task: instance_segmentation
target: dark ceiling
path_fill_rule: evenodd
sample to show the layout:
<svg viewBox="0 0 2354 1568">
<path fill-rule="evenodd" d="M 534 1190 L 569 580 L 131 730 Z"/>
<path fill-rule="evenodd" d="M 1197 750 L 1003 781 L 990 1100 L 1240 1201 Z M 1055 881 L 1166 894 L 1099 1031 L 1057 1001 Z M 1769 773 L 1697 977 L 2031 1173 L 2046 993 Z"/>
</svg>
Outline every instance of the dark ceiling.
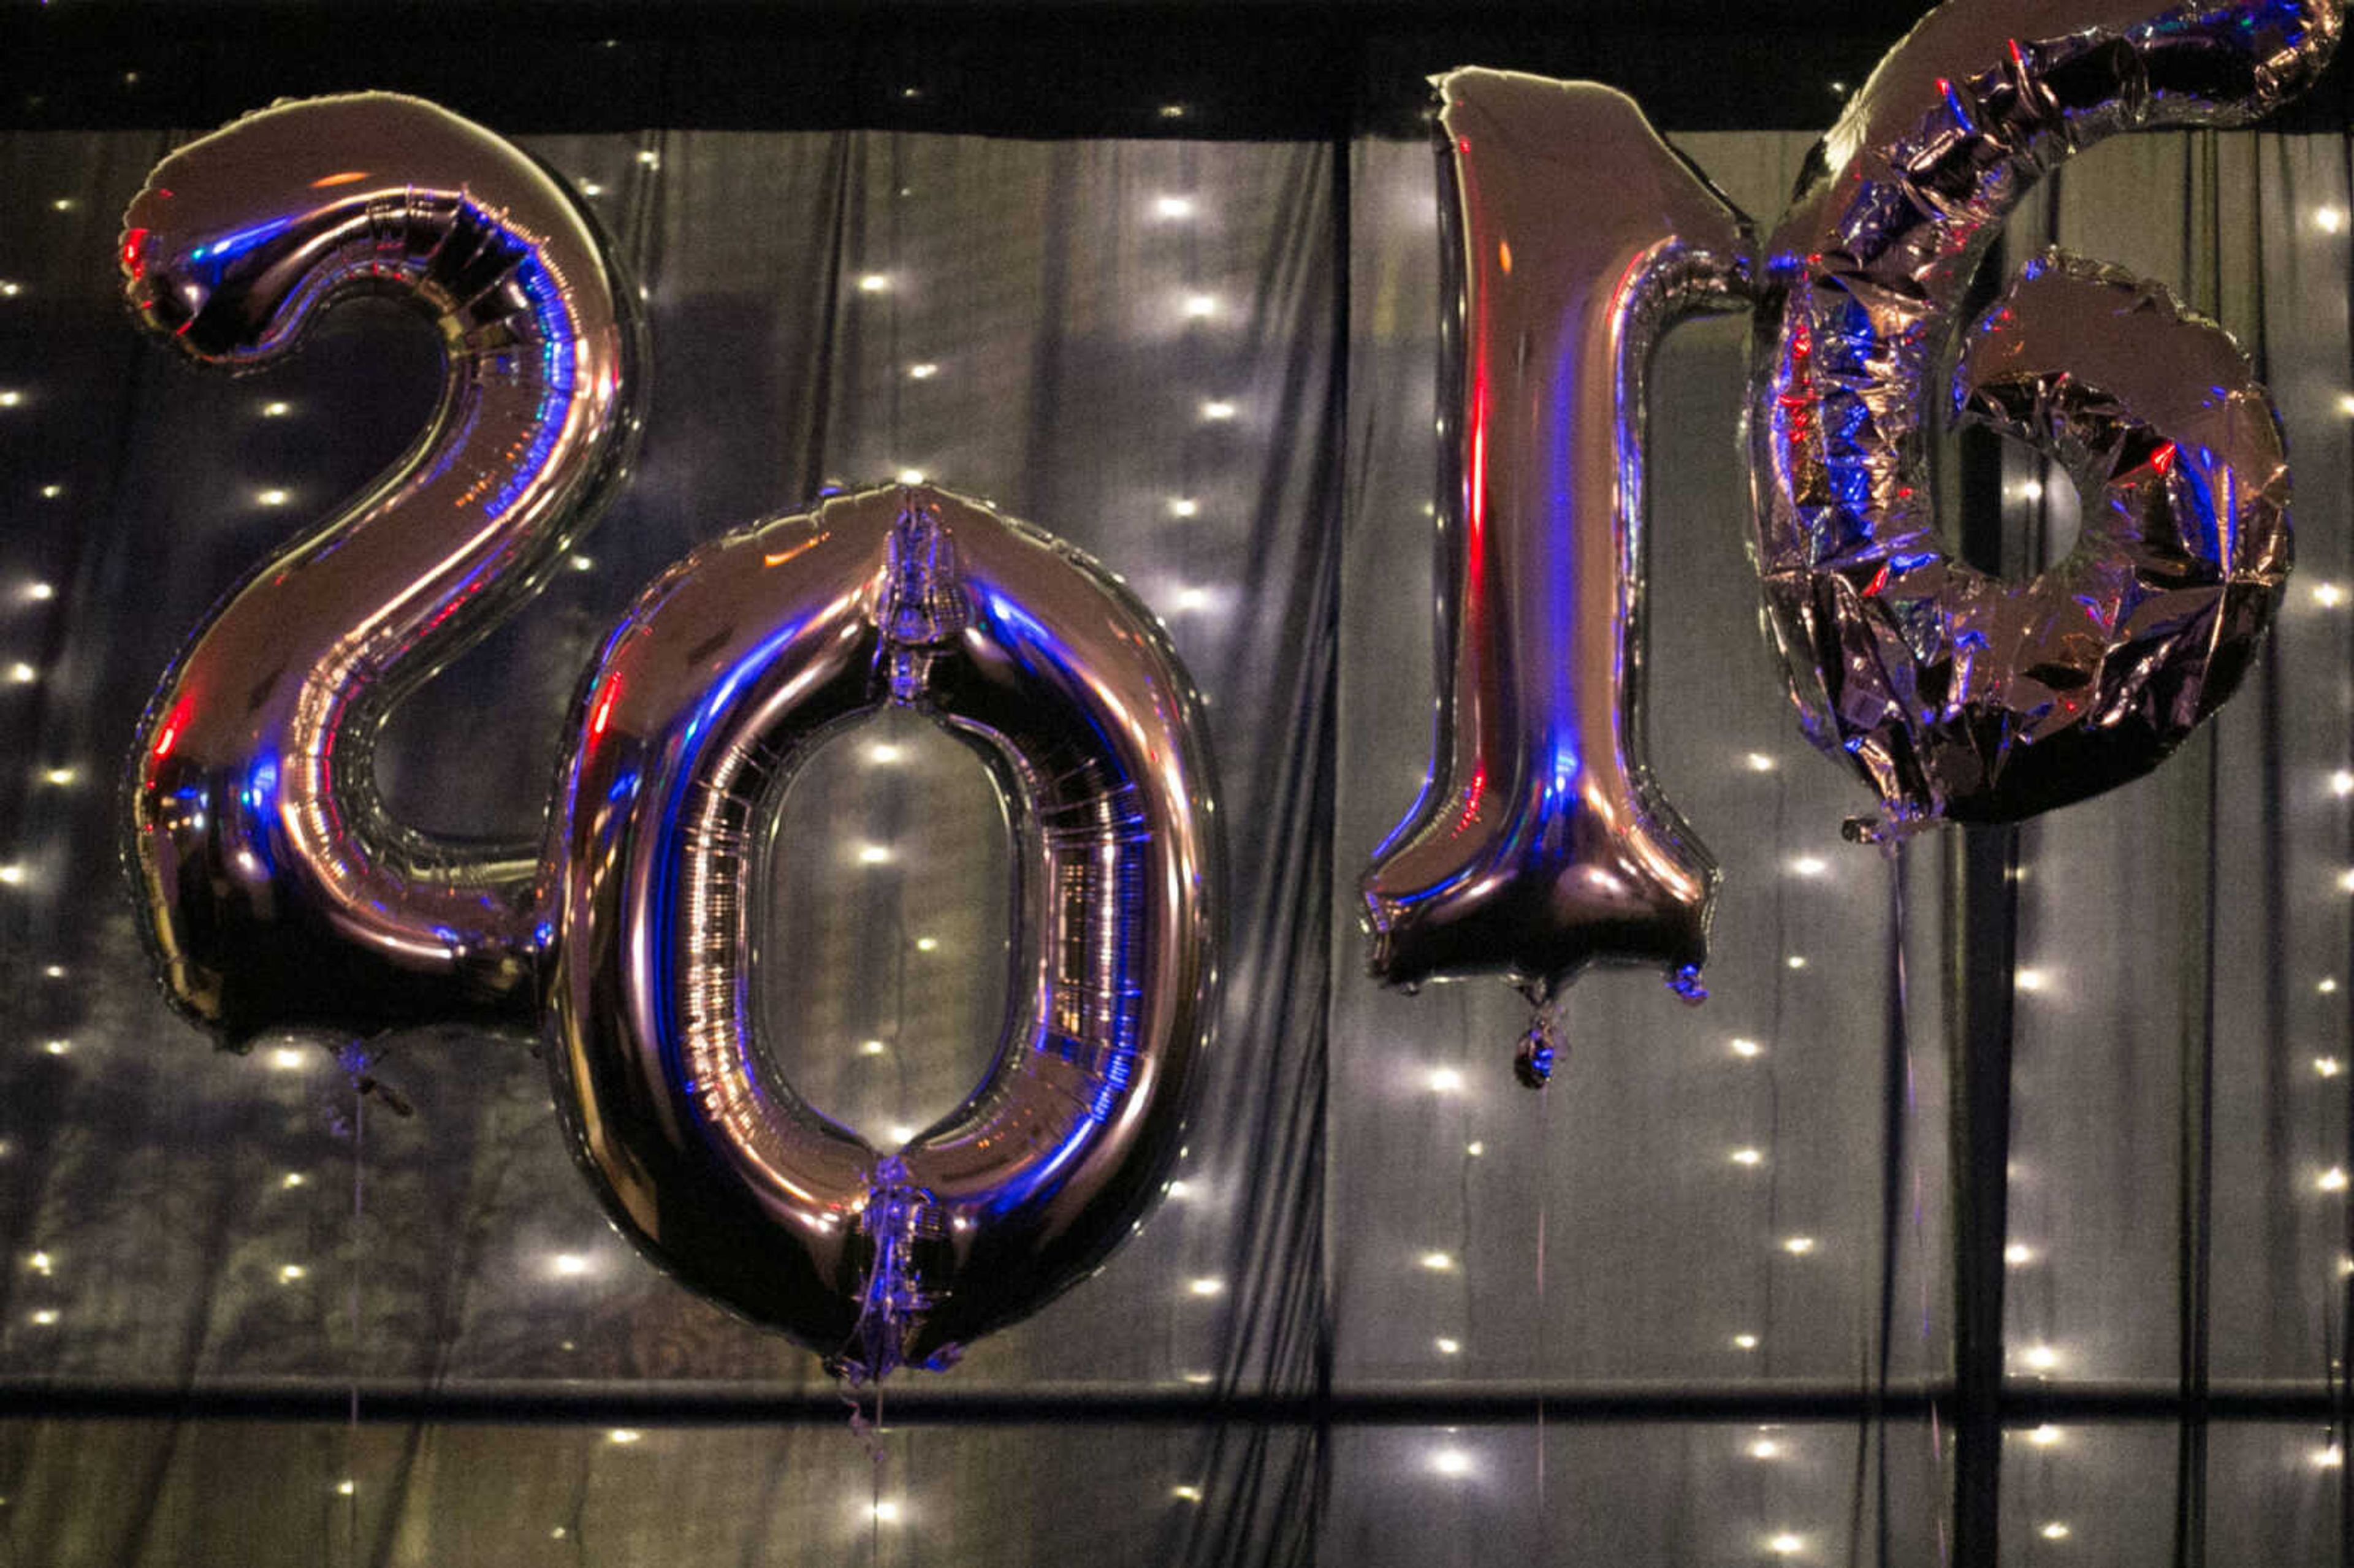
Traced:
<svg viewBox="0 0 2354 1568">
<path fill-rule="evenodd" d="M 106 0 L 0 3 L 0 125 L 20 128 L 204 127 L 281 97 L 372 86 L 416 91 L 515 132 L 678 127 L 785 129 L 876 127 L 1034 135 L 1293 139 L 1415 131 L 1428 73 L 1469 62 L 1608 81 L 1634 93 L 1665 129 L 1812 129 L 1927 5 L 1796 0 L 1764 7 L 1701 0 L 1552 0 L 1546 4 L 1390 0 L 1318 5 L 1248 0 L 1177 5 L 1150 0 L 1051 4 L 745 4 L 740 0 L 672 0 L 667 4 L 257 3 L 253 0 L 177 0 L 168 7 Z M 2332 81 L 2311 100 L 2326 114 L 2343 99 Z"/>
</svg>

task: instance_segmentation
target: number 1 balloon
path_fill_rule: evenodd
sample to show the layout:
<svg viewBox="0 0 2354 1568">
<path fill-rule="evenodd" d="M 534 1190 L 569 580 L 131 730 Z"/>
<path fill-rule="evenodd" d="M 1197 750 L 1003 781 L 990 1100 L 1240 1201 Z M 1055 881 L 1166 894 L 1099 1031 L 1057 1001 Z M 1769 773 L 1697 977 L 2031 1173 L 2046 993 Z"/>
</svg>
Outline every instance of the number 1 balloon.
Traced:
<svg viewBox="0 0 2354 1568">
<path fill-rule="evenodd" d="M 1882 818 L 1850 826 L 1858 836 L 1898 835 L 1931 819 L 2010 821 L 2094 794 L 2149 771 L 2232 694 L 2262 638 L 2289 570 L 2288 476 L 2273 406 L 2234 344 L 2151 282 L 2055 254 L 2036 259 L 1967 333 L 1949 402 L 1960 415 L 2033 442 L 2062 462 L 2084 493 L 2083 535 L 2071 556 L 2027 583 L 2007 584 L 1956 561 L 1936 533 L 1928 462 L 1939 356 L 1950 350 L 1961 293 L 2016 203 L 2038 175 L 2105 134 L 2153 126 L 2237 123 L 2264 114 L 2317 74 L 2343 27 L 2339 0 L 2235 0 L 2156 9 L 2148 0 L 1952 0 L 1894 48 L 1819 147 L 1768 248 L 1748 411 L 1757 559 L 1771 623 L 1808 738 L 1847 759 L 1882 796 Z"/>
<path fill-rule="evenodd" d="M 267 364 L 292 348 L 318 311 L 352 293 L 387 293 L 430 318 L 444 339 L 445 389 L 429 429 L 387 475 L 255 572 L 222 604 L 168 673 L 143 722 L 133 765 L 128 860 L 167 994 L 181 1012 L 238 1042 L 266 1027 L 311 1024 L 357 1032 L 442 1019 L 529 1024 L 535 959 L 547 937 L 537 845 L 503 849 L 437 839 L 395 820 L 384 807 L 371 767 L 374 739 L 391 706 L 533 592 L 613 490 L 636 424 L 631 402 L 641 378 L 633 306 L 591 218 L 562 185 L 504 140 L 421 100 L 371 92 L 293 103 L 250 115 L 164 159 L 129 209 L 121 254 L 129 299 L 143 321 L 201 363 L 244 370 Z"/>
<path fill-rule="evenodd" d="M 1178 1150 L 1189 1080 L 1213 1016 L 1219 874 L 1199 699 L 1155 620 L 1118 582 L 1066 545 L 942 491 L 914 485 L 845 496 L 701 549 L 651 587 L 605 648 L 585 695 L 560 803 L 561 929 L 553 982 L 554 1074 L 578 1155 L 620 1226 L 657 1260 L 731 1308 L 785 1331 L 854 1378 L 879 1378 L 902 1364 L 944 1367 L 971 1338 L 1032 1312 L 1102 1263 L 1160 1192 Z M 992 1067 L 962 1106 L 895 1150 L 876 1149 L 801 1098 L 777 1071 L 752 1022 L 755 889 L 769 885 L 768 855 L 828 848 L 763 840 L 796 771 L 820 741 L 890 704 L 929 714 L 991 769 L 1015 827 L 1012 1002 Z"/>
<path fill-rule="evenodd" d="M 1645 382 L 1649 359 L 1663 332 L 1691 312 L 1739 306 L 1746 286 L 1750 238 L 1742 217 L 1653 132 L 1631 99 L 1603 86 L 1465 69 L 1437 79 L 1448 295 L 1442 324 L 1441 681 L 1435 761 L 1416 808 L 1379 849 L 1363 885 L 1373 972 L 1397 984 L 1500 970 L 1543 1002 L 1591 961 L 1659 964 L 1695 1001 L 1718 873 L 1705 849 L 1651 779 L 1644 752 Z M 1523 1049 L 1523 1078 L 1543 1082 L 1551 1044 L 1534 1034 Z"/>
</svg>

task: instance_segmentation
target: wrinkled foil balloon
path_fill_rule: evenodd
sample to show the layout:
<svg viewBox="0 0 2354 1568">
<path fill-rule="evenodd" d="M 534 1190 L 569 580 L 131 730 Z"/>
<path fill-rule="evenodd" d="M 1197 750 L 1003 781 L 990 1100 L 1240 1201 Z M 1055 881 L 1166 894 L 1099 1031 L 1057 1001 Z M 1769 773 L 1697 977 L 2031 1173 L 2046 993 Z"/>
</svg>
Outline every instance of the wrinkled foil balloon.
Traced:
<svg viewBox="0 0 2354 1568">
<path fill-rule="evenodd" d="M 531 594 L 612 492 L 634 431 L 640 355 L 631 302 L 592 219 L 557 180 L 498 136 L 419 100 L 370 92 L 292 103 L 250 115 L 164 159 L 129 208 L 120 252 L 129 300 L 144 323 L 202 364 L 250 370 L 292 349 L 316 312 L 352 293 L 390 294 L 432 319 L 445 342 L 445 389 L 429 429 L 390 472 L 252 574 L 217 610 L 169 673 L 143 720 L 131 779 L 129 863 L 165 991 L 182 1012 L 238 1042 L 268 1026 L 314 1025 L 361 1032 L 437 1019 L 529 1023 L 535 1004 L 534 962 L 546 938 L 537 844 L 499 847 L 435 839 L 389 817 L 376 785 L 371 749 L 390 706 Z"/>
<path fill-rule="evenodd" d="M 1446 266 L 1439 569 L 1441 682 L 1434 763 L 1416 807 L 1378 850 L 1363 884 L 1372 972 L 1396 984 L 1500 970 L 1542 1002 L 1591 961 L 1659 964 L 1695 1001 L 1718 874 L 1706 850 L 1653 782 L 1643 750 L 1647 367 L 1660 336 L 1685 314 L 1742 304 L 1751 249 L 1746 223 L 1648 123 L 1632 100 L 1609 88 L 1492 70 L 1461 69 L 1437 79 Z M 1541 1060 L 1525 1052 L 1522 1081 L 1542 1084 L 1553 1060 L 1549 1043 Z"/>
<path fill-rule="evenodd" d="M 915 485 L 852 494 L 702 548 L 652 586 L 606 647 L 586 692 L 561 799 L 562 930 L 552 976 L 553 1073 L 576 1152 L 623 1230 L 684 1281 L 740 1313 L 785 1331 L 854 1379 L 880 1378 L 900 1364 L 943 1368 L 975 1337 L 1034 1311 L 1101 1264 L 1163 1187 L 1179 1146 L 1192 1073 L 1213 1018 L 1219 874 L 1199 699 L 1156 621 L 1118 582 L 1066 545 L 942 491 Z M 992 1068 L 960 1107 L 889 1152 L 807 1105 L 779 1075 L 751 1022 L 754 890 L 770 885 L 761 849 L 798 768 L 822 740 L 889 704 L 928 714 L 991 768 L 1015 824 L 1013 1002 Z M 812 846 L 779 838 L 776 853 L 810 853 Z"/>
<path fill-rule="evenodd" d="M 1882 796 L 1882 820 L 1850 825 L 1859 837 L 1899 835 L 1927 820 L 2012 821 L 2099 792 L 2152 769 L 2235 690 L 2279 600 L 2290 560 L 2287 473 L 2274 408 L 2234 344 L 2153 284 L 2054 253 L 2036 259 L 1970 331 L 1949 395 L 1954 412 L 2034 443 L 2066 468 L 2084 494 L 2081 540 L 2070 556 L 2026 583 L 2006 583 L 1956 560 L 1936 531 L 1929 464 L 1940 358 L 1952 350 L 1961 294 L 2009 212 L 2036 177 L 2104 135 L 2147 127 L 2240 123 L 2271 111 L 2314 79 L 2334 48 L 2343 23 L 2339 0 L 2248 0 L 2193 5 L 1950 0 L 1893 48 L 1815 152 L 1771 242 L 1757 317 L 1747 434 L 1755 494 L 1755 551 L 1769 616 L 1808 736 L 1844 756 Z"/>
</svg>

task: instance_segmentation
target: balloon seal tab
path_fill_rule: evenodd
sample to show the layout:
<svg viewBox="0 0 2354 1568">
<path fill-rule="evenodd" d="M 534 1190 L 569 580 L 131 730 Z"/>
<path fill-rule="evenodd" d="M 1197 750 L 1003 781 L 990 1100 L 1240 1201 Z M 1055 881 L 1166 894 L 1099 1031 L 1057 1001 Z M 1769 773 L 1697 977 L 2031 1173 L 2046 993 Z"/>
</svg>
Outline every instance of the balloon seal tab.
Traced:
<svg viewBox="0 0 2354 1568">
<path fill-rule="evenodd" d="M 1515 986 L 1533 1010 L 1531 1025 L 1518 1044 L 1513 1065 L 1515 1079 L 1524 1087 L 1538 1091 L 1547 1086 L 1559 1056 L 1565 1054 L 1566 1047 L 1561 1039 L 1556 1007 L 1557 992 L 1553 984 L 1540 980 L 1522 980 Z"/>
<path fill-rule="evenodd" d="M 940 1303 L 944 1294 L 930 1283 L 948 1246 L 949 1220 L 931 1192 L 911 1181 L 904 1161 L 896 1155 L 880 1161 L 859 1222 L 859 1233 L 873 1247 L 851 1343 L 832 1363 L 834 1371 L 854 1384 L 879 1381 L 908 1361 L 907 1351 L 925 1316 Z M 949 1346 L 920 1363 L 935 1371 L 953 1362 L 960 1349 Z"/>
<path fill-rule="evenodd" d="M 917 489 L 902 490 L 900 514 L 887 539 L 885 583 L 875 616 L 885 643 L 882 655 L 886 666 L 892 703 L 910 706 L 924 699 L 934 659 L 963 631 L 968 618 L 952 536 L 941 526 L 938 506 Z"/>
<path fill-rule="evenodd" d="M 1861 816 L 1847 819 L 1841 825 L 1842 837 L 1850 842 L 1872 845 L 1890 852 L 1914 836 L 1933 829 L 1942 819 L 1933 812 L 1902 802 L 1886 802 L 1884 814 L 1879 817 Z"/>
<path fill-rule="evenodd" d="M 1513 1065 L 1514 1078 L 1523 1086 L 1532 1090 L 1542 1090 L 1549 1084 L 1561 1048 L 1552 1021 L 1545 1014 L 1539 1014 L 1519 1044 Z"/>
<path fill-rule="evenodd" d="M 1708 991 L 1702 982 L 1700 965 L 1688 964 L 1679 967 L 1666 977 L 1667 987 L 1688 1005 L 1696 1006 L 1707 1001 Z"/>
</svg>

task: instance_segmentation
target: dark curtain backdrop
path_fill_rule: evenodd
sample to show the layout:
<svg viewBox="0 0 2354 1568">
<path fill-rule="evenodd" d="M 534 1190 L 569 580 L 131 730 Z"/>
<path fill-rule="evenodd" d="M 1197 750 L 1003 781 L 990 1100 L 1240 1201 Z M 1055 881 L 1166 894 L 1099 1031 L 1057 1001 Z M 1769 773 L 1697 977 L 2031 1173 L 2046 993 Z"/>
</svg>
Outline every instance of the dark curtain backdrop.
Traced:
<svg viewBox="0 0 2354 1568">
<path fill-rule="evenodd" d="M 650 300 L 653 411 L 632 482 L 555 588 L 406 705 L 382 751 L 399 809 L 451 831 L 533 832 L 578 671 L 638 587 L 698 541 L 848 482 L 917 471 L 1056 531 L 1119 570 L 1162 615 L 1209 700 L 1233 872 L 1226 1003 L 1178 1192 L 1097 1278 L 939 1376 L 895 1381 L 873 1454 L 811 1357 L 703 1305 L 620 1243 L 568 1160 L 531 1050 L 450 1030 L 386 1039 L 366 1103 L 316 1038 L 219 1054 L 157 1001 L 115 863 L 117 783 L 134 718 L 176 645 L 249 565 L 401 450 L 432 404 L 430 334 L 389 307 L 340 310 L 293 363 L 245 380 L 195 373 L 136 334 L 113 301 L 116 219 L 168 138 L 151 133 L 0 135 L 0 1564 L 915 1563 L 1936 1563 L 1953 1552 L 1965 1319 L 1999 1300 L 2001 1562 L 2344 1563 L 2349 1261 L 2349 808 L 2354 808 L 2348 147 L 2338 136 L 2156 136 L 2099 149 L 2050 184 L 2013 228 L 2167 279 L 2251 346 L 2284 408 L 2296 473 L 2300 571 L 2258 681 L 2158 776 L 2022 830 L 1999 878 L 1958 832 L 1883 857 L 1839 838 L 1862 793 L 1796 736 L 1741 546 L 1740 321 L 1680 331 L 1655 376 L 1650 739 L 1657 773 L 1726 869 L 1707 1007 L 1687 1011 L 1645 973 L 1590 976 L 1568 1003 L 1571 1057 L 1542 1097 L 1511 1082 L 1522 1004 L 1492 983 L 1390 994 L 1363 978 L 1353 879 L 1422 777 L 1431 728 L 1430 552 L 1438 270 L 1426 147 L 702 132 L 527 140 L 598 205 Z M 979 1075 L 1002 1001 L 1003 833 L 977 768 L 905 723 L 832 747 L 782 810 L 794 856 L 771 904 L 758 976 L 769 1045 L 811 1099 L 864 1129 L 929 1121 Z M 1992 1013 L 2009 1071 L 2008 1227 L 1990 1238 L 1948 1139 Z M 1809 139 L 1716 132 L 1678 140 L 1752 214 L 1773 216 Z M 2008 448 L 1991 457 L 2015 570 L 2066 546 L 2065 483 Z"/>
</svg>

